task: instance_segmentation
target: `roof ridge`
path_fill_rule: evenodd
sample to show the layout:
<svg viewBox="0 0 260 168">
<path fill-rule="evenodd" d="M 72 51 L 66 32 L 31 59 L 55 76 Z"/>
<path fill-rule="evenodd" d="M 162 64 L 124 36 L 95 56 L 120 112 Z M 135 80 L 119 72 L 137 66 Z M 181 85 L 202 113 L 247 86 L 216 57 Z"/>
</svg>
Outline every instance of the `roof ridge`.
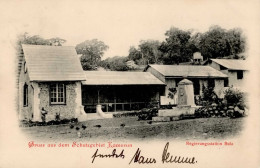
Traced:
<svg viewBox="0 0 260 168">
<path fill-rule="evenodd" d="M 60 46 L 46 45 L 41 45 L 27 44 L 22 44 L 22 46 L 31 46 L 44 47 L 74 47 L 75 49 L 75 46 Z"/>
</svg>

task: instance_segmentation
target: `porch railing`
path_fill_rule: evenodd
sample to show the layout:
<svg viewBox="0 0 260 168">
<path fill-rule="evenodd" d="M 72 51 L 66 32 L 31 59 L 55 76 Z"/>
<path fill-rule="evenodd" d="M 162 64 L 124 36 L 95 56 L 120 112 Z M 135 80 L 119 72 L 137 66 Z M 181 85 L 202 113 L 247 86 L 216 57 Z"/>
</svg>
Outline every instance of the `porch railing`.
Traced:
<svg viewBox="0 0 260 168">
<path fill-rule="evenodd" d="M 146 108 L 152 106 L 154 107 L 155 106 L 159 107 L 159 101 L 155 101 L 151 102 L 125 102 L 119 103 L 121 102 L 113 103 L 100 103 L 101 107 L 102 105 L 102 110 L 105 112 L 109 112 L 126 111 L 141 110 L 142 108 Z M 83 104 L 84 108 L 84 111 L 87 113 L 95 113 L 96 111 L 96 105 L 98 104 Z"/>
</svg>

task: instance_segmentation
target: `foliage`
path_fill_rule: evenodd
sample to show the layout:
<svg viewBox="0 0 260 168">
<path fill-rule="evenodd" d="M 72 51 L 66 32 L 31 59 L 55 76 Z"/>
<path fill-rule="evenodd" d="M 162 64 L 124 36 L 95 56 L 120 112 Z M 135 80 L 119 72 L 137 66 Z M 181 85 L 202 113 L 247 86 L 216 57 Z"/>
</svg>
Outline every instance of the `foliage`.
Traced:
<svg viewBox="0 0 260 168">
<path fill-rule="evenodd" d="M 232 87 L 228 88 L 228 89 L 224 91 L 224 96 L 225 94 L 224 98 L 227 102 L 227 104 L 231 105 L 235 106 L 233 105 L 237 105 L 241 108 L 244 109 L 245 105 L 244 94 L 240 91 L 237 89 L 233 89 L 235 88 Z"/>
<path fill-rule="evenodd" d="M 159 63 L 160 61 L 161 53 L 158 49 L 160 45 L 160 42 L 156 40 L 142 40 L 141 42 L 140 40 L 139 48 L 143 58 L 147 65 L 148 64 Z"/>
<path fill-rule="evenodd" d="M 129 60 L 133 60 L 134 61 L 138 64 L 140 65 L 144 65 L 154 63 L 160 63 L 160 58 L 162 54 L 158 49 L 161 44 L 158 40 L 141 40 L 139 44 L 137 50 L 135 47 L 131 46 L 129 50 L 129 54 L 128 56 Z"/>
<path fill-rule="evenodd" d="M 207 103 L 207 104 L 218 103 L 219 101 L 218 97 L 214 91 L 214 88 L 210 87 L 205 87 L 203 84 L 202 89 L 202 93 L 201 100 L 199 101 L 203 101 Z"/>
<path fill-rule="evenodd" d="M 129 112 L 119 113 L 115 113 L 114 112 L 113 117 L 117 118 L 126 117 L 131 117 L 138 116 L 140 112 L 139 111 L 135 111 L 133 112 Z"/>
<path fill-rule="evenodd" d="M 127 71 L 129 69 L 126 63 L 128 60 L 128 58 L 126 57 L 115 56 L 115 57 L 104 59 L 106 60 L 101 61 L 99 65 L 104 68 L 107 69 L 109 69 L 113 71 Z"/>
<path fill-rule="evenodd" d="M 169 88 L 168 91 L 169 89 L 168 98 L 169 98 L 173 99 L 175 94 L 177 93 L 177 89 L 175 88 Z"/>
<path fill-rule="evenodd" d="M 238 29 L 234 29 L 228 30 L 228 31 L 218 26 L 212 26 L 209 30 L 203 34 L 199 38 L 200 43 L 198 48 L 199 48 L 204 58 L 222 58 L 226 56 L 232 55 L 236 55 L 242 52 L 244 52 L 245 48 L 245 39 L 243 35 L 242 34 L 242 30 Z"/>
<path fill-rule="evenodd" d="M 171 30 L 166 31 L 165 36 L 166 34 L 166 39 L 161 45 L 159 48 L 159 49 L 163 54 L 162 60 L 164 64 L 178 64 L 181 62 L 186 62 L 191 60 L 193 52 L 191 49 L 190 45 L 189 40 L 191 37 L 191 32 L 178 29 L 178 28 L 173 27 L 169 29 Z"/>
<path fill-rule="evenodd" d="M 228 30 L 226 30 L 218 26 L 211 26 L 208 31 L 204 33 L 191 31 L 182 30 L 175 27 L 171 28 L 165 32 L 166 39 L 162 42 L 154 40 L 143 40 L 139 42 L 138 49 L 132 46 L 129 50 L 128 59 L 134 61 L 138 64 L 154 64 L 178 64 L 184 62 L 189 62 L 193 57 L 193 52 L 201 52 L 205 60 L 209 58 L 224 58 L 241 59 L 245 59 L 239 54 L 245 52 L 245 38 L 241 29 L 236 28 Z"/>
<path fill-rule="evenodd" d="M 235 106 L 230 106 L 226 104 L 218 103 L 220 104 L 214 104 L 203 106 L 197 109 L 195 109 L 195 117 L 197 118 L 201 118 L 218 117 L 227 117 L 234 118 L 243 117 L 247 115 L 244 109 L 239 108 L 238 106 L 234 107 Z"/>
<path fill-rule="evenodd" d="M 105 43 L 96 39 L 91 39 L 93 40 L 87 40 L 77 45 L 76 44 L 76 48 L 77 54 L 81 54 L 82 55 L 80 58 L 81 63 L 84 70 L 95 70 L 101 60 L 102 56 L 103 56 L 105 51 L 109 48 Z"/>
<path fill-rule="evenodd" d="M 129 55 L 128 56 L 129 60 L 131 60 L 136 61 L 141 59 L 142 58 L 142 54 L 140 50 L 137 49 L 133 46 L 131 46 L 129 50 Z"/>
<path fill-rule="evenodd" d="M 49 40 L 52 46 L 53 45 L 58 46 L 63 46 L 61 45 L 67 41 L 58 37 L 56 37 L 54 38 L 49 39 Z"/>
<path fill-rule="evenodd" d="M 157 116 L 158 110 L 157 108 L 145 108 L 143 109 L 142 109 L 140 113 L 138 115 L 138 120 L 152 120 L 152 116 L 153 117 Z"/>
<path fill-rule="evenodd" d="M 18 39 L 17 44 L 21 46 L 21 44 L 25 44 L 38 45 L 51 45 L 50 41 L 41 37 L 38 35 L 29 36 L 29 35 L 26 31 L 25 33 L 18 36 Z"/>
<path fill-rule="evenodd" d="M 74 123 L 78 123 L 78 119 L 76 118 L 71 118 L 73 119 L 69 119 L 55 120 L 57 119 L 46 122 L 40 122 L 36 121 L 34 122 L 30 120 L 28 121 L 23 120 L 19 122 L 21 123 L 18 125 L 21 127 L 25 127 L 40 126 L 55 125 L 65 124 Z"/>
<path fill-rule="evenodd" d="M 40 45 L 57 45 L 61 46 L 62 44 L 66 42 L 67 41 L 58 37 L 53 38 L 49 39 L 45 39 L 38 35 L 36 35 L 30 36 L 26 31 L 25 33 L 18 36 L 18 39 L 17 44 L 19 45 L 23 44 Z"/>
</svg>

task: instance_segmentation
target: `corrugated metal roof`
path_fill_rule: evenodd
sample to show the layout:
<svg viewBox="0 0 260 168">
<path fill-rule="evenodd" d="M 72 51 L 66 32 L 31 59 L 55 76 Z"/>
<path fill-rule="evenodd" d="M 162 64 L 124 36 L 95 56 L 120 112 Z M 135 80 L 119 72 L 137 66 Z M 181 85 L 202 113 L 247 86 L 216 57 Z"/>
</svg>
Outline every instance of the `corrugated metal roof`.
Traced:
<svg viewBox="0 0 260 168">
<path fill-rule="evenodd" d="M 216 63 L 221 65 L 231 70 L 248 70 L 248 67 L 245 66 L 247 65 L 245 60 L 228 59 L 210 59 L 215 62 L 216 62 Z"/>
<path fill-rule="evenodd" d="M 34 45 L 22 45 L 24 53 L 26 63 L 28 70 L 29 76 L 31 81 L 78 81 L 85 80 L 85 76 L 78 57 L 76 53 L 75 48 L 71 46 L 54 46 Z"/>
<path fill-rule="evenodd" d="M 202 66 L 196 65 L 198 66 L 186 65 L 148 65 L 150 66 L 162 74 L 163 76 L 168 77 L 194 77 L 207 78 L 211 77 L 212 78 L 225 78 L 228 76 L 217 70 L 209 66 Z"/>
<path fill-rule="evenodd" d="M 85 85 L 165 85 L 164 83 L 148 72 L 132 72 L 126 71 L 128 72 L 112 71 L 85 71 L 86 79 L 86 81 L 83 81 L 82 84 Z"/>
</svg>

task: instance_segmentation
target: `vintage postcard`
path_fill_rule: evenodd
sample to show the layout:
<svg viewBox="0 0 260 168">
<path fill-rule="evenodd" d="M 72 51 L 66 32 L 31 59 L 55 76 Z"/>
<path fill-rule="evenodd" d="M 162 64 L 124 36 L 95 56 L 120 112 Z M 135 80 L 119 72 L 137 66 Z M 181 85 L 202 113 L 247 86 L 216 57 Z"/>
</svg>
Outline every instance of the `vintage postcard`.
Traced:
<svg viewBox="0 0 260 168">
<path fill-rule="evenodd" d="M 0 5 L 1 42 L 0 71 L 1 80 L 0 131 L 0 168 L 60 167 L 69 168 L 130 167 L 219 168 L 260 168 L 260 115 L 259 111 L 260 85 L 259 80 L 260 46 L 260 1 L 256 0 L 245 1 L 239 0 L 216 1 L 212 0 L 183 1 L 173 0 L 142 0 L 138 1 L 132 0 L 84 1 L 80 0 L 46 1 L 19 0 L 9 1 L 1 0 Z"/>
</svg>

